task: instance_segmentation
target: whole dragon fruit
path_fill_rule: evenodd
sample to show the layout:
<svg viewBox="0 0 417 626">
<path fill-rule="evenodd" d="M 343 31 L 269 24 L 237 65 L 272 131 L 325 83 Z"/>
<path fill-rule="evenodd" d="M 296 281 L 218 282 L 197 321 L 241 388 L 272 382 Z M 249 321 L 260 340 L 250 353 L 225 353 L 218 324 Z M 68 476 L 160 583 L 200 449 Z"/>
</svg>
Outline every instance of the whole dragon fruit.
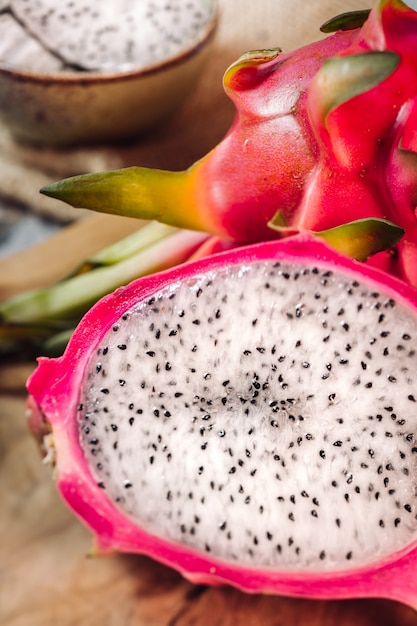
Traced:
<svg viewBox="0 0 417 626">
<path fill-rule="evenodd" d="M 116 550 L 143 553 L 175 568 L 193 582 L 235 585 L 243 590 L 317 598 L 388 597 L 417 608 L 416 381 L 417 291 L 393 276 L 342 255 L 314 236 L 306 234 L 237 248 L 139 279 L 99 301 L 80 322 L 63 357 L 42 360 L 28 382 L 30 425 L 54 466 L 59 491 L 71 508 L 92 529 L 98 551 Z"/>
<path fill-rule="evenodd" d="M 235 120 L 225 139 L 206 156 L 184 172 L 167 172 L 137 167 L 68 179 L 44 188 L 43 192 L 77 206 L 155 219 L 186 228 L 204 230 L 242 243 L 279 237 L 302 230 L 319 231 L 367 217 L 388 219 L 406 230 L 406 235 L 396 249 L 378 256 L 376 262 L 417 286 L 417 232 L 415 215 L 417 188 L 416 145 L 417 89 L 417 12 L 400 0 L 378 0 L 372 10 L 342 15 L 326 24 L 325 31 L 338 30 L 324 39 L 289 54 L 282 54 L 279 49 L 250 52 L 242 57 L 226 71 L 223 85 L 238 109 Z"/>
</svg>

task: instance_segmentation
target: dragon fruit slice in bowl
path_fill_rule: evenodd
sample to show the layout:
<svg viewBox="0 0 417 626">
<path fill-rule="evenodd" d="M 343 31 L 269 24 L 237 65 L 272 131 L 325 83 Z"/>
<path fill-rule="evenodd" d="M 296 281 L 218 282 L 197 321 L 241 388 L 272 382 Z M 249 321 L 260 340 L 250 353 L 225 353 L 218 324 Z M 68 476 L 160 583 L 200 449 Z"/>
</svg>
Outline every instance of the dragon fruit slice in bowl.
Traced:
<svg viewBox="0 0 417 626">
<path fill-rule="evenodd" d="M 134 281 L 98 302 L 81 321 L 62 358 L 42 359 L 28 382 L 30 425 L 54 471 L 59 492 L 78 517 L 93 531 L 96 550 L 142 553 L 172 567 L 195 583 L 232 585 L 248 592 L 261 592 L 313 598 L 385 597 L 417 607 L 416 375 L 417 291 L 380 270 L 347 258 L 309 234 L 238 248 Z"/>
<path fill-rule="evenodd" d="M 82 0 L 77 0 L 58 7 L 54 0 L 41 0 L 31 3 L 20 0 L 12 0 L 0 12 L 0 119 L 17 140 L 60 146 L 116 141 L 140 135 L 173 113 L 193 90 L 208 58 L 218 23 L 218 8 L 216 0 L 195 0 L 185 3 L 176 0 L 168 4 L 162 0 L 137 2 L 109 0 L 96 4 Z"/>
</svg>

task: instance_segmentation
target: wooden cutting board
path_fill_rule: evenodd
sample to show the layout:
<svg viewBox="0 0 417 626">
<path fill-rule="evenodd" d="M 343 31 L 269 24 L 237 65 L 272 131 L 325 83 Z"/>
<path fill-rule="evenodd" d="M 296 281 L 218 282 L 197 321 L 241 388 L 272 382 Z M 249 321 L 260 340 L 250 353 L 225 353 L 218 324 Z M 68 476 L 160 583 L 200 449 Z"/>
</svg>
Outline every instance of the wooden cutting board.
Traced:
<svg viewBox="0 0 417 626">
<path fill-rule="evenodd" d="M 26 426 L 24 381 L 34 367 L 34 363 L 10 364 L 0 367 L 0 625 L 6 626 L 260 626 L 417 626 L 417 613 L 394 602 L 381 600 L 322 602 L 244 594 L 227 587 L 210 588 L 194 586 L 169 569 L 142 557 L 125 555 L 102 558 L 89 558 L 90 534 L 60 500 L 56 492 L 49 468 L 42 465 L 39 454 Z M 132 221 L 98 215 L 66 229 L 47 243 L 0 262 L 0 288 L 1 298 L 26 288 L 27 284 L 48 284 L 64 274 L 84 256 L 131 231 Z"/>
</svg>

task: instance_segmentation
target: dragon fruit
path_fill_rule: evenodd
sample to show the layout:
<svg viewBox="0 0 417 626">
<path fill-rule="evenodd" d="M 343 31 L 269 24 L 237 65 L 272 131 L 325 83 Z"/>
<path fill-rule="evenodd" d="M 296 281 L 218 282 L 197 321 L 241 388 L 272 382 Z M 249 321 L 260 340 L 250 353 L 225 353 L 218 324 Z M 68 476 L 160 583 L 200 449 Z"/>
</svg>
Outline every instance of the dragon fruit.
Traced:
<svg viewBox="0 0 417 626">
<path fill-rule="evenodd" d="M 50 58 L 61 61 L 62 69 L 78 69 L 84 71 L 110 71 L 116 69 L 146 68 L 186 51 L 191 44 L 198 42 L 207 30 L 216 10 L 216 4 L 210 0 L 187 0 L 186 4 L 178 0 L 173 0 L 168 4 L 163 0 L 133 0 L 112 0 L 94 4 L 87 0 L 72 0 L 63 7 L 57 7 L 55 0 L 11 0 L 7 9 L 11 24 L 18 24 L 32 46 L 36 43 L 43 55 L 48 53 Z M 28 57 L 25 64 L 32 68 L 33 61 Z"/>
<path fill-rule="evenodd" d="M 311 234 L 305 234 L 236 248 L 138 279 L 99 301 L 80 322 L 62 358 L 42 359 L 28 382 L 30 424 L 48 460 L 54 463 L 59 493 L 93 532 L 97 552 L 122 551 L 142 553 L 174 568 L 194 583 L 231 584 L 245 591 L 318 598 L 388 597 L 417 608 L 416 383 L 417 290 L 383 271 L 348 258 Z"/>
<path fill-rule="evenodd" d="M 417 10 L 401 0 L 378 0 L 372 10 L 339 16 L 325 25 L 325 32 L 337 30 L 322 40 L 287 54 L 278 49 L 248 52 L 225 72 L 224 87 L 237 109 L 235 120 L 224 140 L 208 154 L 184 172 L 170 172 L 137 167 L 77 177 L 58 182 L 43 189 L 43 193 L 59 198 L 75 206 L 156 219 L 181 227 L 203 230 L 242 242 L 251 242 L 285 236 L 303 230 L 316 232 L 367 217 L 388 219 L 406 230 L 406 235 L 397 247 L 373 260 L 417 286 L 417 231 L 415 215 L 417 186 L 415 123 L 417 116 Z"/>
</svg>

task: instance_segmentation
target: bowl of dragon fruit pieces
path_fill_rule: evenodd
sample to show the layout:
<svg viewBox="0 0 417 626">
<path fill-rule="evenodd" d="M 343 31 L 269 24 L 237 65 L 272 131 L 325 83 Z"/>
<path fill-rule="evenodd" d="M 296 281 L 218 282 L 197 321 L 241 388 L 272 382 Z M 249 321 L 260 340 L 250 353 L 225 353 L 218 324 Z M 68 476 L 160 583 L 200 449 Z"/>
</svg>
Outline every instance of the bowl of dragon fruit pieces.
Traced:
<svg viewBox="0 0 417 626">
<path fill-rule="evenodd" d="M 195 87 L 209 54 L 218 22 L 218 6 L 216 0 L 105 0 L 98 2 L 87 0 L 68 0 L 59 4 L 54 0 L 0 0 L 0 120 L 16 140 L 37 144 L 63 146 L 124 140 L 141 135 L 178 109 Z"/>
</svg>

